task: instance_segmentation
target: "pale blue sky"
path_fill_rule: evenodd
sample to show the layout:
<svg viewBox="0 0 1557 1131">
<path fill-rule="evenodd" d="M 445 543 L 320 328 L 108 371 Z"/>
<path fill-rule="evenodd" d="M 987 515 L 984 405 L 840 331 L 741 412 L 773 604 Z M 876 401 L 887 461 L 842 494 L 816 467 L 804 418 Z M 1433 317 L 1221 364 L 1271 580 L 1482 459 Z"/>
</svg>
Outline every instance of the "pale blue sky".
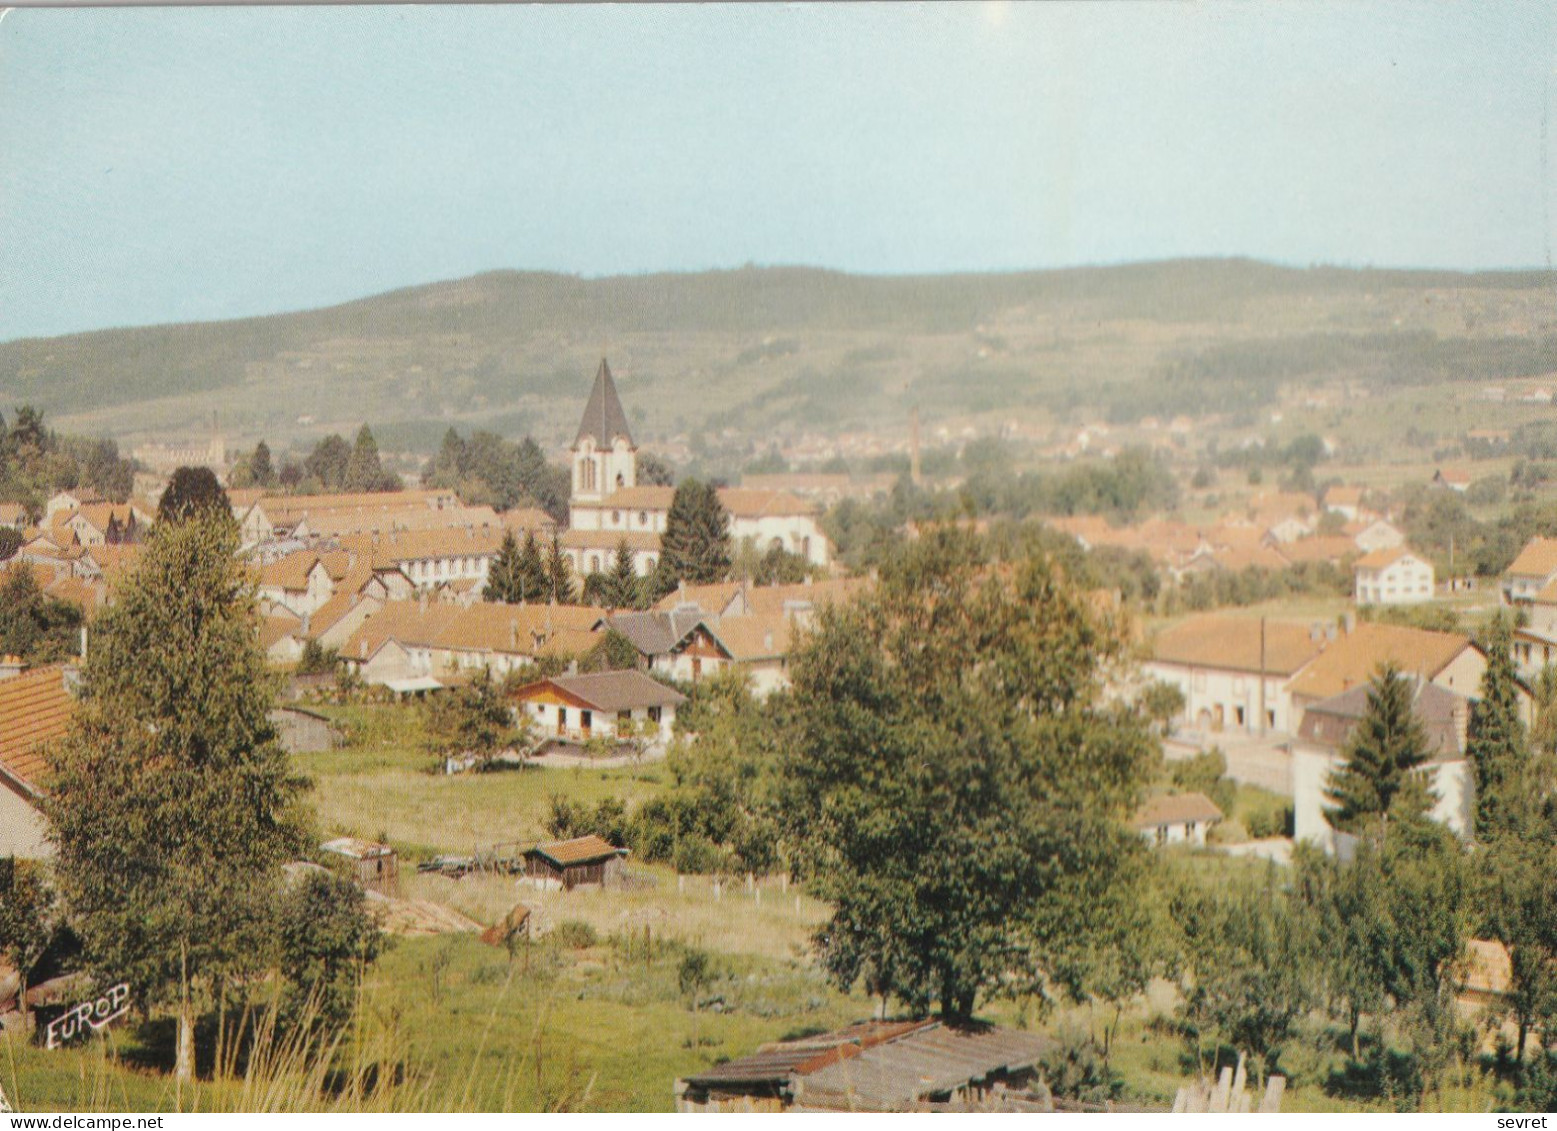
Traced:
<svg viewBox="0 0 1557 1131">
<path fill-rule="evenodd" d="M 13 10 L 0 23 L 0 339 L 111 326 L 227 317 L 309 307 L 492 268 L 546 269 L 593 275 L 761 264 L 809 264 L 870 273 L 1015 269 L 1189 256 L 1246 255 L 1279 262 L 1472 268 L 1547 265 L 1556 200 L 1542 122 L 1554 108 L 1554 7 L 1546 4 L 1118 4 L 1075 6 L 644 6 Z"/>
</svg>

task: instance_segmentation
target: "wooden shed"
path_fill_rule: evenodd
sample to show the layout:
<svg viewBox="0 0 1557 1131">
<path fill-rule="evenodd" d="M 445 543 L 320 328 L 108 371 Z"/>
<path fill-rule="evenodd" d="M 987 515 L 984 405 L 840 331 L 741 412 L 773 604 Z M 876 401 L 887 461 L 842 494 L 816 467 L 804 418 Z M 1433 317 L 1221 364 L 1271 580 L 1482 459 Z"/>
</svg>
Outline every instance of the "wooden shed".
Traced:
<svg viewBox="0 0 1557 1131">
<path fill-rule="evenodd" d="M 353 837 L 340 837 L 322 844 L 320 850 L 337 863 L 347 875 L 366 889 L 393 896 L 398 891 L 398 857 L 394 849 L 387 845 L 364 841 Z"/>
<path fill-rule="evenodd" d="M 627 855 L 627 849 L 614 847 L 596 834 L 538 845 L 525 853 L 526 875 L 543 886 L 558 886 L 567 891 L 584 884 L 610 884 L 620 877 L 623 858 Z"/>
</svg>

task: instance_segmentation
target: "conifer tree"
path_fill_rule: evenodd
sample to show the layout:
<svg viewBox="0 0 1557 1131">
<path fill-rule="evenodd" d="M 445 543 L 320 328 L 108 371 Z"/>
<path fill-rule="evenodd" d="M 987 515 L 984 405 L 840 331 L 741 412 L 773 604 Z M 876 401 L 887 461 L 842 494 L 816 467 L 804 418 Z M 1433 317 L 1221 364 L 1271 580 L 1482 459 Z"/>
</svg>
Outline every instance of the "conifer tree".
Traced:
<svg viewBox="0 0 1557 1131">
<path fill-rule="evenodd" d="M 364 423 L 360 429 L 346 467 L 343 486 L 347 492 L 370 492 L 380 490 L 383 484 L 384 476 L 377 445 L 368 425 Z"/>
<path fill-rule="evenodd" d="M 519 567 L 526 599 L 535 601 L 544 600 L 548 590 L 548 578 L 546 565 L 533 530 L 527 530 L 521 549 Z"/>
<path fill-rule="evenodd" d="M 605 604 L 612 608 L 623 609 L 639 607 L 641 585 L 635 569 L 632 553 L 625 538 L 619 541 L 614 555 L 612 569 L 606 576 L 604 590 Z"/>
<path fill-rule="evenodd" d="M 84 669 L 84 693 L 57 756 L 45 811 L 57 853 L 57 874 L 73 929 L 81 936 L 91 967 L 101 976 L 130 982 L 144 1008 L 175 1007 L 178 1020 L 177 1071 L 182 1080 L 192 1075 L 194 1009 L 217 979 L 242 981 L 262 969 L 272 948 L 283 864 L 307 845 L 295 803 L 307 783 L 295 777 L 268 717 L 274 690 L 259 643 L 252 584 L 237 557 L 238 529 L 230 514 L 207 509 L 153 528 L 145 554 L 97 622 Z"/>
<path fill-rule="evenodd" d="M 1428 739 L 1414 712 L 1413 686 L 1392 663 L 1383 667 L 1369 686 L 1366 712 L 1345 744 L 1343 765 L 1330 775 L 1328 793 L 1335 806 L 1325 811 L 1330 824 L 1339 830 L 1357 835 L 1380 833 L 1389 819 L 1423 817 L 1432 805 L 1432 795 L 1418 770 L 1428 758 Z"/>
<path fill-rule="evenodd" d="M 720 582 L 727 578 L 733 565 L 729 529 L 729 516 L 712 485 L 689 478 L 676 488 L 668 514 L 656 576 L 656 588 L 660 593 L 668 592 L 682 582 L 693 585 Z"/>
<path fill-rule="evenodd" d="M 1529 761 L 1527 734 L 1519 714 L 1518 685 L 1512 657 L 1511 630 L 1501 612 L 1492 620 L 1484 644 L 1488 660 L 1481 684 L 1481 696 L 1471 712 L 1468 753 L 1475 771 L 1476 799 L 1475 833 L 1479 841 L 1487 841 L 1519 820 L 1519 810 L 1525 807 L 1524 773 Z"/>
<path fill-rule="evenodd" d="M 560 536 L 553 534 L 546 564 L 546 577 L 548 593 L 551 601 L 558 604 L 574 604 L 577 599 L 577 593 L 570 563 L 560 546 Z"/>
<path fill-rule="evenodd" d="M 263 439 L 258 442 L 249 462 L 249 469 L 254 485 L 262 487 L 268 487 L 273 485 L 275 480 L 275 472 L 272 460 L 271 451 Z"/>
</svg>

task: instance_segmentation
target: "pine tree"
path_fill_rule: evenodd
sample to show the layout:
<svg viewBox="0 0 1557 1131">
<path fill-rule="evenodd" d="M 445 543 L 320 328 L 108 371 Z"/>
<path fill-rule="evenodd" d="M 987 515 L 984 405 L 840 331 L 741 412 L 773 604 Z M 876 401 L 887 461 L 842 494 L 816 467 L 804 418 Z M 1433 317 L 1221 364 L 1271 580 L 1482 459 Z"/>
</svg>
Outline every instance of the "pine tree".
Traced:
<svg viewBox="0 0 1557 1131">
<path fill-rule="evenodd" d="M 549 589 L 548 575 L 545 562 L 533 530 L 526 530 L 520 554 L 519 567 L 523 591 L 526 595 L 526 600 L 537 601 L 545 600 Z"/>
<path fill-rule="evenodd" d="M 505 530 L 499 549 L 488 571 L 488 581 L 483 591 L 484 600 L 516 604 L 539 595 L 537 590 L 526 595 L 524 589 L 525 578 L 522 570 L 520 549 L 512 530 Z"/>
<path fill-rule="evenodd" d="M 573 605 L 577 599 L 577 593 L 570 563 L 560 546 L 560 537 L 554 534 L 551 540 L 550 550 L 546 563 L 546 580 L 550 601 L 559 604 Z"/>
<path fill-rule="evenodd" d="M 1475 770 L 1476 788 L 1475 833 L 1483 843 L 1519 821 L 1519 814 L 1529 800 L 1523 787 L 1529 756 L 1526 729 L 1519 715 L 1519 690 L 1512 657 L 1511 629 L 1501 613 L 1492 620 L 1484 644 L 1488 661 L 1481 685 L 1481 697 L 1472 710 L 1467 751 Z"/>
<path fill-rule="evenodd" d="M 667 524 L 656 574 L 656 587 L 659 592 L 668 592 L 680 583 L 705 584 L 723 581 L 728 577 L 732 564 L 728 515 L 713 486 L 689 478 L 677 487 L 667 517 Z"/>
<path fill-rule="evenodd" d="M 1393 664 L 1384 666 L 1369 686 L 1366 712 L 1346 742 L 1344 764 L 1330 775 L 1327 793 L 1336 806 L 1325 811 L 1330 824 L 1339 830 L 1357 835 L 1382 829 L 1390 818 L 1407 819 L 1424 816 L 1432 805 L 1432 795 L 1418 770 L 1428 758 L 1428 739 L 1414 712 L 1414 687 Z"/>
<path fill-rule="evenodd" d="M 258 442 L 249 462 L 250 474 L 254 484 L 261 487 L 268 487 L 274 485 L 275 475 L 270 449 L 263 439 Z"/>
<path fill-rule="evenodd" d="M 44 807 L 57 851 L 57 873 L 71 923 L 95 973 L 131 982 L 146 1008 L 175 1006 L 178 1020 L 177 1071 L 182 1080 L 193 1072 L 193 1027 L 196 1004 L 217 980 L 242 982 L 260 972 L 272 951 L 283 864 L 306 846 L 296 804 L 307 783 L 295 777 L 268 717 L 274 690 L 259 643 L 252 584 L 237 557 L 238 531 L 230 516 L 206 512 L 153 529 L 143 558 L 98 620 L 83 673 L 85 692 L 55 759 L 50 795 Z"/>
<path fill-rule="evenodd" d="M 636 572 L 632 553 L 625 538 L 619 541 L 614 555 L 612 567 L 605 580 L 604 591 L 604 604 L 615 609 L 637 608 L 640 604 L 640 583 Z"/>
<path fill-rule="evenodd" d="M 384 476 L 377 445 L 368 425 L 364 423 L 359 431 L 345 470 L 344 487 L 347 492 L 370 492 L 380 490 L 383 484 Z"/>
</svg>

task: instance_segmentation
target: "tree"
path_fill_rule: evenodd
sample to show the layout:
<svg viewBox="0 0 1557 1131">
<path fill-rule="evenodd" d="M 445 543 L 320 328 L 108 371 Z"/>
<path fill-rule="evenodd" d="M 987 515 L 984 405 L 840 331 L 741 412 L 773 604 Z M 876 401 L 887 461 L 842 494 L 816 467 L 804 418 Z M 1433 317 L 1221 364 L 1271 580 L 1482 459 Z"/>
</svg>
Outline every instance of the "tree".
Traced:
<svg viewBox="0 0 1557 1131">
<path fill-rule="evenodd" d="M 1330 775 L 1327 794 L 1336 805 L 1326 810 L 1327 819 L 1335 829 L 1357 835 L 1379 833 L 1391 818 L 1422 818 L 1431 808 L 1432 794 L 1420 770 L 1428 756 L 1428 739 L 1414 711 L 1411 683 L 1392 665 L 1385 665 L 1369 686 L 1366 712 L 1346 742 L 1343 765 Z"/>
<path fill-rule="evenodd" d="M 714 974 L 709 954 L 702 949 L 688 948 L 684 953 L 678 968 L 678 984 L 682 993 L 688 997 L 693 1018 L 692 1043 L 694 1048 L 698 1046 L 697 1021 L 698 996 L 713 982 Z"/>
<path fill-rule="evenodd" d="M 249 470 L 252 481 L 256 486 L 265 487 L 273 486 L 275 479 L 275 471 L 273 466 L 271 452 L 263 438 L 258 442 L 249 462 Z"/>
<path fill-rule="evenodd" d="M 19 985 L 17 997 L 25 1030 L 28 1018 L 27 995 L 29 976 L 54 938 L 58 925 L 57 897 L 44 865 L 37 861 L 0 857 L 0 956 L 18 973 Z"/>
<path fill-rule="evenodd" d="M 344 487 L 354 448 L 339 434 L 331 434 L 320 441 L 305 460 L 304 467 L 306 474 L 317 479 L 325 490 L 339 491 Z"/>
<path fill-rule="evenodd" d="M 643 587 L 637 575 L 631 550 L 624 536 L 619 542 L 614 554 L 611 570 L 603 576 L 597 603 L 613 609 L 630 609 L 643 607 Z"/>
<path fill-rule="evenodd" d="M 77 653 L 83 613 L 79 606 L 47 596 L 43 591 L 34 570 L 25 563 L 0 571 L 0 655 L 17 655 L 32 664 L 52 663 L 67 658 Z"/>
<path fill-rule="evenodd" d="M 173 474 L 159 501 L 157 518 L 159 523 L 180 523 L 209 510 L 232 520 L 231 503 L 212 470 L 204 467 L 179 467 Z"/>
<path fill-rule="evenodd" d="M 1310 954 L 1294 904 L 1273 873 L 1255 881 L 1219 882 L 1214 888 L 1193 880 L 1184 885 L 1173 899 L 1172 918 L 1183 934 L 1185 955 L 1183 1016 L 1200 1049 L 1208 1036 L 1250 1053 L 1260 1070 L 1270 1070 L 1313 1002 Z"/>
<path fill-rule="evenodd" d="M 381 465 L 377 444 L 368 425 L 364 423 L 359 430 L 345 470 L 343 488 L 349 492 L 374 492 L 389 489 L 388 479 Z"/>
<path fill-rule="evenodd" d="M 553 603 L 570 605 L 576 603 L 577 595 L 570 562 L 560 547 L 560 536 L 553 534 L 546 563 L 546 581 L 549 598 Z"/>
<path fill-rule="evenodd" d="M 0 562 L 6 561 L 13 557 L 26 542 L 21 532 L 9 526 L 0 527 Z"/>
<path fill-rule="evenodd" d="M 1168 731 L 1174 718 L 1183 713 L 1187 702 L 1182 690 L 1178 685 L 1159 680 L 1152 682 L 1140 695 L 1140 705 L 1147 718 L 1156 723 L 1164 734 Z"/>
<path fill-rule="evenodd" d="M 498 684 L 484 671 L 478 679 L 431 698 L 427 706 L 426 744 L 429 751 L 443 759 L 471 756 L 482 769 L 489 768 L 497 754 L 523 742 L 522 732 L 515 724 L 513 713 Z"/>
<path fill-rule="evenodd" d="M 617 629 L 608 627 L 580 663 L 581 670 L 591 672 L 630 670 L 637 668 L 642 660 L 642 655 L 630 639 Z"/>
<path fill-rule="evenodd" d="M 675 482 L 673 468 L 663 460 L 651 453 L 645 452 L 639 454 L 637 461 L 636 480 L 639 485 L 672 486 Z"/>
<path fill-rule="evenodd" d="M 177 1073 L 182 1080 L 193 1074 L 193 995 L 255 972 L 271 954 L 282 864 L 300 853 L 308 839 L 296 805 L 307 783 L 294 775 L 268 718 L 275 690 L 259 645 L 252 583 L 237 557 L 238 533 L 230 514 L 194 508 L 182 522 L 158 523 L 143 556 L 118 592 L 116 601 L 100 614 L 83 673 L 85 690 L 57 756 L 45 811 L 58 852 L 57 871 L 68 912 L 93 968 L 104 976 L 131 981 L 148 1007 L 178 1004 Z"/>
<path fill-rule="evenodd" d="M 334 874 L 314 872 L 304 876 L 286 891 L 279 909 L 279 968 L 291 987 L 294 1011 L 310 1016 L 326 1029 L 339 1027 L 352 1012 L 354 980 L 362 968 L 376 960 L 384 944 L 377 924 L 367 910 L 367 894 L 356 884 Z"/>
<path fill-rule="evenodd" d="M 1517 811 L 1531 801 L 1523 787 L 1529 756 L 1524 725 L 1519 714 L 1519 688 L 1512 657 L 1511 628 L 1501 612 L 1492 621 L 1484 641 L 1487 663 L 1481 685 L 1481 696 L 1472 709 L 1467 752 L 1475 771 L 1476 799 L 1475 833 L 1479 840 L 1489 840 L 1518 820 Z"/>
<path fill-rule="evenodd" d="M 669 592 L 680 583 L 705 584 L 726 580 L 732 564 L 729 536 L 729 517 L 713 485 L 687 478 L 676 489 L 667 517 L 656 576 L 656 589 L 662 593 Z"/>
<path fill-rule="evenodd" d="M 499 549 L 488 574 L 488 583 L 483 592 L 484 599 L 512 604 L 545 600 L 548 588 L 545 568 L 533 532 L 527 531 L 522 550 L 512 530 L 505 530 Z"/>
<path fill-rule="evenodd" d="M 793 659 L 793 718 L 783 746 L 787 843 L 817 894 L 836 906 L 817 938 L 825 967 L 841 988 L 863 979 L 869 992 L 924 1010 L 934 1001 L 950 1016 L 969 1016 L 981 993 L 1012 988 L 1007 980 L 1022 970 L 1037 978 L 1039 921 L 1059 914 L 1110 884 L 1132 844 L 1115 825 L 1133 808 L 1160 753 L 1137 715 L 1102 703 L 1103 670 L 1123 645 L 1043 555 L 997 566 L 977 536 L 937 527 L 883 568 L 877 589 L 856 603 L 826 608 Z"/>
</svg>

